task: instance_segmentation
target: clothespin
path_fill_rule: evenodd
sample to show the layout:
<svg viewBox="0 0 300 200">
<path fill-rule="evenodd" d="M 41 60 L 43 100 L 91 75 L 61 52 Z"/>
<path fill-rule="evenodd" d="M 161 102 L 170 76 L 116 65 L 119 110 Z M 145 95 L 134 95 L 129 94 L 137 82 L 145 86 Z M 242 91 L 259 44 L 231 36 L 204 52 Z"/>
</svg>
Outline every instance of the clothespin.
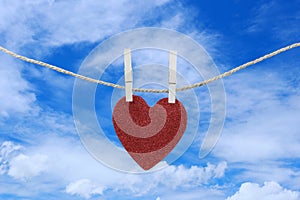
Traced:
<svg viewBox="0 0 300 200">
<path fill-rule="evenodd" d="M 175 103 L 176 97 L 176 72 L 177 56 L 177 52 L 175 51 L 170 51 L 169 56 L 169 88 L 168 103 Z"/>
<path fill-rule="evenodd" d="M 132 71 L 131 56 L 130 49 L 124 49 L 124 65 L 125 83 L 125 88 L 126 98 L 126 102 L 132 102 L 133 100 L 132 81 Z"/>
</svg>

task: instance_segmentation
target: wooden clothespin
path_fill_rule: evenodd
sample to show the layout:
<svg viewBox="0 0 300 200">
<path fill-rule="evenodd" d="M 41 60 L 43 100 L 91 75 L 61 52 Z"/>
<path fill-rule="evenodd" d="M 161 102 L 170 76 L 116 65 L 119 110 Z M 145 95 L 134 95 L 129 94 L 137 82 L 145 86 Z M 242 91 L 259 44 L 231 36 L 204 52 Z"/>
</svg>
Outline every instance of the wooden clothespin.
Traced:
<svg viewBox="0 0 300 200">
<path fill-rule="evenodd" d="M 126 102 L 132 102 L 133 100 L 133 94 L 132 87 L 133 83 L 132 78 L 132 71 L 131 56 L 130 49 L 124 49 L 124 66 L 125 84 Z"/>
<path fill-rule="evenodd" d="M 168 103 L 175 103 L 176 97 L 176 72 L 177 56 L 177 52 L 175 51 L 170 51 L 169 56 L 169 88 Z"/>
</svg>

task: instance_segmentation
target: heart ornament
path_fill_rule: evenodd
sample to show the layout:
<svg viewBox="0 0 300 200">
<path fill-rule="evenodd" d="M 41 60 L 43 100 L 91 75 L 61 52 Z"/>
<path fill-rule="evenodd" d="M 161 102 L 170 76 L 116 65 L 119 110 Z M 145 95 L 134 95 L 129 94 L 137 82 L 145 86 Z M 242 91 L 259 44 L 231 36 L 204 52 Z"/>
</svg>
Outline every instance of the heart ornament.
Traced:
<svg viewBox="0 0 300 200">
<path fill-rule="evenodd" d="M 136 161 L 139 166 L 145 170 L 149 170 L 162 160 L 172 151 L 183 135 L 187 124 L 187 113 L 182 103 L 176 99 L 175 103 L 168 103 L 168 98 L 160 99 L 153 107 L 149 107 L 145 100 L 139 96 L 133 95 L 133 102 L 127 102 L 125 97 L 121 98 L 117 103 L 113 111 L 113 115 L 112 119 L 115 131 L 121 143 L 132 158 Z"/>
</svg>

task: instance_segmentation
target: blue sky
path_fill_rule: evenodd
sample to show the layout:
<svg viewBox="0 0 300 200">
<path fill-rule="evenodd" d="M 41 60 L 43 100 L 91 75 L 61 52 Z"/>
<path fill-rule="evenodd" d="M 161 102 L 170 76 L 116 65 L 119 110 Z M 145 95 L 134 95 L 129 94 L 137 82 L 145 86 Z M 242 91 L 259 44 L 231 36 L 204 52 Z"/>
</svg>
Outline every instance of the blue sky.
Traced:
<svg viewBox="0 0 300 200">
<path fill-rule="evenodd" d="M 202 160 L 198 158 L 202 137 L 206 133 L 210 117 L 209 110 L 209 95 L 206 87 L 196 89 L 197 97 L 203 102 L 198 134 L 190 147 L 180 158 L 162 170 L 145 174 L 129 174 L 116 171 L 96 161 L 84 148 L 80 140 L 75 127 L 72 112 L 72 95 L 74 78 L 37 66 L 22 62 L 0 52 L 0 199 L 99 199 L 104 200 L 127 199 L 157 200 L 172 199 L 195 200 L 201 199 L 216 200 L 250 200 L 254 199 L 293 200 L 300 200 L 300 91 L 300 49 L 294 49 L 223 79 L 226 95 L 226 118 L 221 137 L 212 152 Z M 127 0 L 104 2 L 89 0 L 85 1 L 75 0 L 68 1 L 42 0 L 11 1 L 3 0 L 0 4 L 0 45 L 24 55 L 50 63 L 72 71 L 77 72 L 86 56 L 101 42 L 115 34 L 134 28 L 149 27 L 160 27 L 176 30 L 189 36 L 202 45 L 214 61 L 221 73 L 279 48 L 300 41 L 300 0 L 292 0 L 288 2 L 282 0 L 264 1 L 184 1 L 161 0 L 131 1 Z M 116 138 L 108 120 L 111 116 L 110 101 L 112 89 L 100 86 L 96 90 L 100 100 L 96 105 L 97 114 L 110 139 L 117 142 Z M 110 67 L 103 79 L 117 82 L 122 68 L 116 64 Z M 150 96 L 144 95 L 150 103 L 160 99 L 164 95 Z M 186 72 L 186 78 L 193 83 L 202 80 Z"/>
</svg>

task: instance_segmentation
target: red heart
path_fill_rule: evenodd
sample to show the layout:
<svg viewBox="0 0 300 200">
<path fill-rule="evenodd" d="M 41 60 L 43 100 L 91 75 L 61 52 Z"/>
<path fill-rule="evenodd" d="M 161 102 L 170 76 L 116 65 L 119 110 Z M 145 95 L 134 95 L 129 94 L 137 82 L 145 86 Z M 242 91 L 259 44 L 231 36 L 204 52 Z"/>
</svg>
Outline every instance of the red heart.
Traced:
<svg viewBox="0 0 300 200">
<path fill-rule="evenodd" d="M 168 99 L 164 98 L 158 101 L 153 107 L 149 107 L 143 98 L 139 96 L 133 96 L 133 102 L 126 102 L 126 98 L 124 97 L 119 100 L 116 105 L 113 112 L 113 120 L 114 128 L 122 144 L 129 154 L 144 170 L 148 170 L 154 166 L 168 155 L 180 140 L 186 128 L 187 120 L 187 114 L 185 108 L 177 99 L 175 103 L 168 103 Z"/>
</svg>

